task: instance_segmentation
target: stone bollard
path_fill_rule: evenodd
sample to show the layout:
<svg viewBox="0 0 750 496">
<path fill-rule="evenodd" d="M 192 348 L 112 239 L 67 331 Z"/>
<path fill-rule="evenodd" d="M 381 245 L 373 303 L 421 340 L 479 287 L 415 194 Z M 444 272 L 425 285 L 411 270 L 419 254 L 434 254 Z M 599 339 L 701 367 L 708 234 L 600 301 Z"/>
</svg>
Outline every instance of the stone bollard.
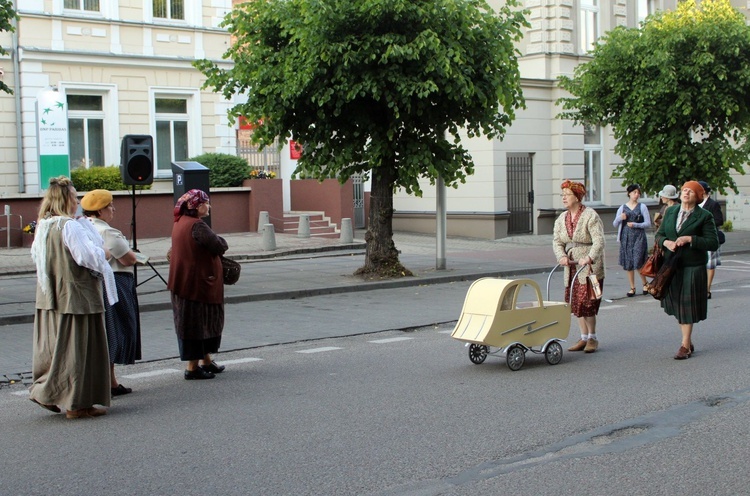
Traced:
<svg viewBox="0 0 750 496">
<path fill-rule="evenodd" d="M 273 224 L 268 223 L 263 226 L 263 250 L 268 251 L 272 251 L 276 250 L 276 244 L 274 226 Z"/>
<path fill-rule="evenodd" d="M 270 217 L 268 211 L 261 211 L 260 213 L 259 211 L 258 229 L 258 233 L 264 232 L 263 231 L 264 226 L 270 223 Z"/>
<path fill-rule="evenodd" d="M 308 214 L 301 214 L 299 217 L 298 230 L 297 237 L 302 238 L 310 238 L 310 219 Z"/>
<path fill-rule="evenodd" d="M 341 221 L 340 239 L 340 243 L 345 244 L 353 243 L 353 233 L 351 219 L 349 218 L 342 218 Z"/>
</svg>

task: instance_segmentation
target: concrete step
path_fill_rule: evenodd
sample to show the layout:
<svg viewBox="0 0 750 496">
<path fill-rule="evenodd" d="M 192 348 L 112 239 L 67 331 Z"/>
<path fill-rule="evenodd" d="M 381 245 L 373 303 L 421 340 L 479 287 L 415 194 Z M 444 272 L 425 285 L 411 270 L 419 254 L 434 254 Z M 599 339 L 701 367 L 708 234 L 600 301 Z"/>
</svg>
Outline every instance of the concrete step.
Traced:
<svg viewBox="0 0 750 496">
<path fill-rule="evenodd" d="M 324 212 L 285 212 L 283 220 L 283 232 L 289 234 L 297 234 L 299 230 L 300 215 L 308 215 L 309 219 L 310 237 L 329 238 L 333 239 L 339 237 L 340 233 L 336 225 L 331 223 L 329 218 L 325 216 Z"/>
</svg>

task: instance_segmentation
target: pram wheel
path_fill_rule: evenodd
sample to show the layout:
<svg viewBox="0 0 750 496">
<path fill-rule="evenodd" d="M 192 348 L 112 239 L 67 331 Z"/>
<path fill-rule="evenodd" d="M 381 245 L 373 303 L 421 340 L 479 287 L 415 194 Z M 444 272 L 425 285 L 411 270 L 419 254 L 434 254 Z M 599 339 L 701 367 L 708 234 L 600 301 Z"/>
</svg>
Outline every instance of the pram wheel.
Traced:
<svg viewBox="0 0 750 496">
<path fill-rule="evenodd" d="M 558 341 L 552 341 L 547 347 L 545 351 L 545 357 L 547 362 L 551 365 L 556 365 L 561 361 L 563 353 L 563 349 L 561 345 Z"/>
<path fill-rule="evenodd" d="M 484 345 L 471 344 L 469 347 L 469 357 L 472 362 L 477 365 L 482 364 L 485 360 L 489 351 L 488 347 Z"/>
<path fill-rule="evenodd" d="M 513 345 L 507 350 L 506 357 L 507 365 L 511 371 L 516 371 L 521 369 L 525 361 L 525 350 L 519 345 Z"/>
</svg>

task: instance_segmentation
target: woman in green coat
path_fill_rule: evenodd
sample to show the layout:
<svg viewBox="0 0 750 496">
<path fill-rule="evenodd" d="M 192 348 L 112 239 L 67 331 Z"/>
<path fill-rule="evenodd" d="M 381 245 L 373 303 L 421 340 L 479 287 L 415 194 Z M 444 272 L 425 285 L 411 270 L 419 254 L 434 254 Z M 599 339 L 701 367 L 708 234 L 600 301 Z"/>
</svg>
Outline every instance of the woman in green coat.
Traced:
<svg viewBox="0 0 750 496">
<path fill-rule="evenodd" d="M 707 279 L 705 267 L 709 251 L 715 251 L 719 245 L 713 215 L 699 206 L 705 192 L 697 181 L 688 181 L 682 187 L 680 196 L 682 203 L 668 208 L 664 215 L 664 219 L 656 234 L 656 240 L 664 250 L 665 261 L 672 257 L 677 249 L 681 247 L 681 253 L 676 272 L 661 303 L 666 313 L 676 317 L 680 326 L 682 337 L 681 345 L 674 358 L 680 360 L 689 358 L 695 350 L 691 340 L 693 324 L 707 319 Z"/>
</svg>

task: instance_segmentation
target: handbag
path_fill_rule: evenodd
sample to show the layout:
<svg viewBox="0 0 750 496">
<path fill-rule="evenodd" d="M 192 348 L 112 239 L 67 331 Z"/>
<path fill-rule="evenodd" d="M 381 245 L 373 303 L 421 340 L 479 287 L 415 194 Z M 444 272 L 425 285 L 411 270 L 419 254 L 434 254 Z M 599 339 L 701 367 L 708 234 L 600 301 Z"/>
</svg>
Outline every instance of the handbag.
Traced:
<svg viewBox="0 0 750 496">
<path fill-rule="evenodd" d="M 587 281 L 587 292 L 589 300 L 593 302 L 602 299 L 602 293 L 601 286 L 596 275 L 594 274 L 589 274 L 586 279 Z"/>
<path fill-rule="evenodd" d="M 241 265 L 237 262 L 231 259 L 221 256 L 220 258 L 222 266 L 223 274 L 223 280 L 225 285 L 232 285 L 236 283 L 239 279 L 241 270 Z"/>
<path fill-rule="evenodd" d="M 655 277 L 663 262 L 663 253 L 660 247 L 656 241 L 655 241 L 653 249 L 651 254 L 646 261 L 640 270 L 640 274 L 646 277 Z"/>
<path fill-rule="evenodd" d="M 678 268 L 679 262 L 682 252 L 682 248 L 678 247 L 674 254 L 662 264 L 653 280 L 650 283 L 646 284 L 646 289 L 651 296 L 658 300 L 662 300 L 665 296 L 668 288 Z"/>
<path fill-rule="evenodd" d="M 726 239 L 725 233 L 723 231 L 719 230 L 717 230 L 717 234 L 718 240 L 720 245 L 725 243 Z"/>
</svg>

